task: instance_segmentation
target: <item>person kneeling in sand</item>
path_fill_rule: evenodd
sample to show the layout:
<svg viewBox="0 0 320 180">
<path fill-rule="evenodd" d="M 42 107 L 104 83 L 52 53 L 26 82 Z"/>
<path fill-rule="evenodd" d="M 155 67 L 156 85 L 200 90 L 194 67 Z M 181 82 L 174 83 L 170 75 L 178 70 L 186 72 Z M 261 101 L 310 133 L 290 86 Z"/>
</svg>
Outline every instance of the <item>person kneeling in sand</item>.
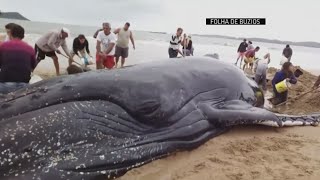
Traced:
<svg viewBox="0 0 320 180">
<path fill-rule="evenodd" d="M 294 68 L 291 62 L 285 62 L 283 65 L 281 70 L 277 72 L 276 73 L 272 81 L 272 85 L 274 94 L 274 97 L 276 101 L 274 104 L 278 104 L 287 101 L 288 95 L 288 90 L 279 93 L 277 90 L 276 85 L 281 82 L 285 80 L 290 83 L 292 84 L 296 84 L 297 82 L 297 80 L 295 76 L 294 75 Z"/>
<path fill-rule="evenodd" d="M 51 57 L 53 59 L 55 68 L 56 70 L 56 75 L 58 76 L 60 75 L 58 58 L 56 54 L 56 53 L 61 54 L 60 50 L 58 48 L 61 46 L 64 51 L 71 60 L 72 61 L 71 55 L 67 45 L 66 42 L 66 38 L 70 35 L 70 31 L 65 28 L 60 29 L 62 30 L 50 32 L 41 37 L 36 43 L 35 46 L 36 58 L 38 62 L 38 64 L 41 60 L 45 59 L 45 56 Z"/>
<path fill-rule="evenodd" d="M 0 94 L 6 94 L 15 91 L 28 85 L 31 78 L 31 75 L 36 66 L 36 60 L 34 50 L 31 46 L 21 40 L 24 38 L 24 28 L 19 25 L 15 24 L 10 30 L 10 41 L 5 42 L 0 45 Z"/>
<path fill-rule="evenodd" d="M 260 59 L 256 60 L 255 69 L 254 68 L 255 76 L 255 80 L 258 85 L 262 84 L 262 88 L 265 92 L 267 90 L 266 86 L 267 80 L 266 82 L 267 74 L 268 65 L 270 62 L 270 55 L 268 52 L 264 57 L 264 59 Z"/>
</svg>

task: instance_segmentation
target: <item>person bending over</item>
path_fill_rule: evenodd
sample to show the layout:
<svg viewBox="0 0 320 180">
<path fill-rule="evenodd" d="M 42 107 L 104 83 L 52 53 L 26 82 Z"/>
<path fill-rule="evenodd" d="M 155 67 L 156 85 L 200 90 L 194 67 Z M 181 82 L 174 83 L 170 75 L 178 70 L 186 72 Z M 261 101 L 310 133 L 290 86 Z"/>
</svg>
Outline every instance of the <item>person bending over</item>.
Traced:
<svg viewBox="0 0 320 180">
<path fill-rule="evenodd" d="M 6 94 L 15 91 L 28 85 L 31 78 L 31 74 L 37 65 L 34 50 L 31 46 L 21 40 L 24 38 L 24 28 L 19 25 L 16 25 L 11 28 L 10 33 L 11 33 L 10 37 L 10 41 L 5 42 L 0 45 L 0 94 Z"/>
<path fill-rule="evenodd" d="M 60 29 L 62 30 L 50 32 L 44 35 L 36 42 L 35 46 L 36 58 L 38 62 L 38 64 L 41 60 L 45 59 L 45 56 L 51 57 L 53 59 L 55 68 L 56 70 L 56 75 L 58 76 L 60 75 L 58 58 L 56 54 L 56 53 L 61 54 L 60 50 L 58 48 L 61 46 L 64 51 L 68 57 L 72 60 L 70 52 L 66 43 L 66 38 L 70 35 L 70 31 L 65 28 Z"/>
<path fill-rule="evenodd" d="M 80 34 L 79 36 L 75 38 L 73 42 L 73 46 L 72 50 L 70 54 L 71 54 L 71 58 L 73 58 L 76 54 L 81 60 L 81 58 L 85 58 L 85 66 L 89 65 L 90 64 L 88 60 L 87 61 L 86 53 L 91 57 L 92 57 L 90 53 L 89 46 L 89 44 L 87 40 L 83 34 Z M 72 60 L 73 59 L 69 59 L 69 67 L 72 63 Z M 79 54 L 80 52 L 80 56 Z"/>
<path fill-rule="evenodd" d="M 259 60 L 259 59 L 254 63 L 256 63 L 255 68 L 255 80 L 258 85 L 262 84 L 262 88 L 265 92 L 267 90 L 266 85 L 266 81 L 268 65 L 270 62 L 270 55 L 268 52 L 264 57 L 264 59 Z"/>
<path fill-rule="evenodd" d="M 254 62 L 255 57 L 255 53 L 259 51 L 260 49 L 260 48 L 258 45 L 257 47 L 253 49 L 246 52 L 245 54 L 245 58 L 244 60 L 245 64 L 243 66 L 243 70 L 245 70 L 245 67 L 249 64 Z"/>
<path fill-rule="evenodd" d="M 272 81 L 272 85 L 275 99 L 276 99 L 276 103 L 274 104 L 278 104 L 287 101 L 288 95 L 288 90 L 284 91 L 286 92 L 279 93 L 276 88 L 276 84 L 284 80 L 286 80 L 290 83 L 292 84 L 296 84 L 297 82 L 297 80 L 295 76 L 294 75 L 294 68 L 291 62 L 285 62 L 283 65 L 281 70 L 277 72 L 276 73 Z"/>
</svg>

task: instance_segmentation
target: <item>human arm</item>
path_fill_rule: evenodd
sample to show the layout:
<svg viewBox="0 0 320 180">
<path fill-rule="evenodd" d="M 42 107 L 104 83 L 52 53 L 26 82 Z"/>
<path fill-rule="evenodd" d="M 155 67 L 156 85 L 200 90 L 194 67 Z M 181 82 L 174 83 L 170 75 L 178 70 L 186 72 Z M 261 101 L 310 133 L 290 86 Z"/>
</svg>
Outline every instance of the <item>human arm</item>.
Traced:
<svg viewBox="0 0 320 180">
<path fill-rule="evenodd" d="M 73 51 L 75 54 L 76 55 L 79 57 L 80 57 L 78 53 L 79 42 L 78 44 L 77 39 L 78 38 L 74 39 L 73 44 Z"/>
<path fill-rule="evenodd" d="M 135 49 L 135 45 L 133 36 L 131 30 L 130 32 L 130 39 L 133 46 L 133 49 Z"/>
<path fill-rule="evenodd" d="M 292 84 L 296 84 L 297 82 L 297 80 L 293 73 L 292 74 L 289 79 L 289 82 Z"/>
<path fill-rule="evenodd" d="M 86 49 L 86 51 L 90 57 L 92 57 L 90 53 L 89 46 L 89 44 L 87 40 L 85 40 L 86 47 L 85 45 Z"/>
<path fill-rule="evenodd" d="M 35 54 L 33 54 L 29 57 L 32 58 L 30 60 L 32 71 L 33 72 L 37 65 L 37 62 Z"/>
<path fill-rule="evenodd" d="M 185 33 L 184 36 L 182 40 L 181 39 L 179 43 L 184 47 L 185 47 L 186 35 Z"/>
<path fill-rule="evenodd" d="M 98 33 L 104 29 L 99 29 L 94 33 L 93 37 L 96 38 L 97 38 Z"/>
<path fill-rule="evenodd" d="M 284 74 L 280 72 L 276 72 L 276 73 L 272 81 L 272 85 L 274 86 L 278 83 L 285 79 L 286 78 L 282 75 Z"/>
<path fill-rule="evenodd" d="M 114 32 L 112 33 L 117 34 L 119 33 L 121 28 L 116 28 L 118 29 L 114 30 Z"/>
<path fill-rule="evenodd" d="M 289 58 L 291 58 L 293 53 L 292 49 L 290 47 L 289 52 Z"/>
<path fill-rule="evenodd" d="M 71 55 L 69 49 L 65 40 L 64 40 L 61 46 L 65 53 L 70 59 L 71 57 Z"/>
<path fill-rule="evenodd" d="M 239 54 L 240 50 L 242 43 L 241 43 L 238 48 L 237 52 L 238 52 Z"/>
</svg>

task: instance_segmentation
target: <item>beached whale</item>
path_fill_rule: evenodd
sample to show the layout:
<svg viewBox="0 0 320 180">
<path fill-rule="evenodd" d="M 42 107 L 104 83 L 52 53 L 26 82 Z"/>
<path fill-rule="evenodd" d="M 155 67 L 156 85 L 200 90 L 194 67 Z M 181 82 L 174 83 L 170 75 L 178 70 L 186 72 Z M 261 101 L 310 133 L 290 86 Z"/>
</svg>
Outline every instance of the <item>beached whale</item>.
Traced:
<svg viewBox="0 0 320 180">
<path fill-rule="evenodd" d="M 226 64 L 222 61 L 214 61 L 210 58 L 197 58 L 193 57 L 185 59 L 172 59 L 137 65 L 122 69 L 93 71 L 41 81 L 26 88 L 0 98 L 0 179 L 5 180 L 40 179 L 45 180 L 72 179 L 105 179 L 120 176 L 129 170 L 165 156 L 179 150 L 190 150 L 195 148 L 212 138 L 224 132 L 233 126 L 243 124 L 261 124 L 280 127 L 289 125 L 318 125 L 320 115 L 294 116 L 275 114 L 262 108 L 264 103 L 264 95 L 255 82 L 245 76 L 243 72 L 233 65 Z"/>
</svg>

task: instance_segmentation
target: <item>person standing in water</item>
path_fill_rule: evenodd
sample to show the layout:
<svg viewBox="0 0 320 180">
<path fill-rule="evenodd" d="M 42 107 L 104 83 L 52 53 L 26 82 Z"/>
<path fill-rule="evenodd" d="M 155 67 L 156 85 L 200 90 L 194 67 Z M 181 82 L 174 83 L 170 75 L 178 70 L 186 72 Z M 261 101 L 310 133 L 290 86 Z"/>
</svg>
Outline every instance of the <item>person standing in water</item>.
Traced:
<svg viewBox="0 0 320 180">
<path fill-rule="evenodd" d="M 240 68 L 242 63 L 242 62 L 245 55 L 245 53 L 247 49 L 248 45 L 246 41 L 248 40 L 244 39 L 242 43 L 241 42 L 238 48 L 238 52 L 237 50 L 238 54 L 238 57 L 236 62 L 235 65 L 237 65 L 239 59 L 241 58 L 240 63 Z"/>
<path fill-rule="evenodd" d="M 58 76 L 60 75 L 59 66 L 59 62 L 56 53 L 61 54 L 60 50 L 58 49 L 60 45 L 66 54 L 70 59 L 70 61 L 73 61 L 69 50 L 66 42 L 66 38 L 70 35 L 70 31 L 66 28 L 62 28 L 61 30 L 55 31 L 50 32 L 44 35 L 36 42 L 35 46 L 35 50 L 36 56 L 38 63 L 42 60 L 47 56 L 52 58 L 54 62 L 54 64 L 56 71 L 56 75 Z"/>
<path fill-rule="evenodd" d="M 115 32 L 113 33 L 118 35 L 118 37 L 115 49 L 115 65 L 116 69 L 117 67 L 120 55 L 121 57 L 121 68 L 123 68 L 125 61 L 125 60 L 128 56 L 129 52 L 129 38 L 133 46 L 133 49 L 135 49 L 135 45 L 132 33 L 129 29 L 130 25 L 130 24 L 128 21 L 124 26 L 123 28 L 119 28 L 114 31 Z"/>
<path fill-rule="evenodd" d="M 178 55 L 178 53 L 182 55 L 183 57 L 184 55 L 180 50 L 180 45 L 184 46 L 185 37 L 186 39 L 186 34 L 184 34 L 184 39 L 182 39 L 183 28 L 182 30 L 182 28 L 178 28 L 176 34 L 172 35 L 171 38 L 169 48 L 168 50 L 169 58 L 176 58 Z"/>
<path fill-rule="evenodd" d="M 291 45 L 286 45 L 286 46 L 283 50 L 283 51 L 282 55 L 287 58 L 288 61 L 290 62 L 293 52 L 290 46 Z"/>
</svg>

